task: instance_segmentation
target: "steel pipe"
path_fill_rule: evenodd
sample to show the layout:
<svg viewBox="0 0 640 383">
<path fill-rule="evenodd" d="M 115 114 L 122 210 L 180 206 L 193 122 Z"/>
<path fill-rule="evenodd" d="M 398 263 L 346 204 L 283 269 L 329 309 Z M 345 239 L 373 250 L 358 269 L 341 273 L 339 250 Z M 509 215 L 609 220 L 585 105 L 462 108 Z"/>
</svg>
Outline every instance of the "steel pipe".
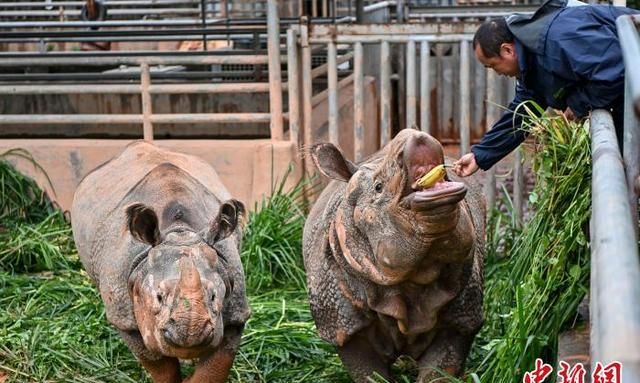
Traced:
<svg viewBox="0 0 640 383">
<path fill-rule="evenodd" d="M 132 84 L 84 84 L 56 85 L 47 84 L 35 85 L 0 85 L 0 94 L 21 95 L 50 94 L 140 94 L 140 86 Z M 201 84 L 157 84 L 149 85 L 148 90 L 150 94 L 163 94 L 230 93 L 264 93 L 269 92 L 269 83 L 227 83 L 209 84 L 203 83 Z"/>
<path fill-rule="evenodd" d="M 450 34 L 445 35 L 367 35 L 369 36 L 361 35 L 339 35 L 335 36 L 335 42 L 338 44 L 352 44 L 356 42 L 368 43 L 370 44 L 383 42 L 392 43 L 406 43 L 410 41 L 424 41 L 444 43 L 456 43 L 462 41 L 470 41 L 473 39 L 473 35 L 467 34 Z M 309 39 L 311 44 L 326 44 L 333 40 L 329 37 L 317 37 Z"/>
<path fill-rule="evenodd" d="M 37 57 L 23 58 L 3 58 L 0 54 L 0 67 L 33 66 L 54 66 L 75 65 L 98 66 L 111 65 L 115 66 L 124 65 L 139 65 L 142 63 L 146 63 L 150 65 L 200 65 L 223 64 L 245 64 L 249 65 L 262 64 L 268 64 L 268 56 L 258 55 L 200 56 L 177 55 L 173 56 L 143 56 L 139 57 L 131 56 L 93 56 L 83 55 L 60 57 L 47 57 L 41 54 Z"/>
<path fill-rule="evenodd" d="M 420 130 L 427 133 L 431 134 L 430 121 L 430 100 L 431 96 L 430 73 L 430 45 L 428 41 L 421 41 L 420 64 Z"/>
<path fill-rule="evenodd" d="M 592 112 L 590 125 L 591 133 L 593 170 L 592 181 L 591 260 L 592 275 L 591 286 L 592 302 L 590 310 L 591 316 L 591 361 L 606 364 L 616 360 L 623 364 L 621 382 L 640 382 L 640 376 L 640 284 L 640 269 L 637 240 L 633 226 L 638 223 L 632 221 L 627 196 L 627 191 L 622 160 L 619 152 L 611 115 L 606 111 L 599 109 Z"/>
<path fill-rule="evenodd" d="M 640 71 L 637 66 L 640 61 L 640 35 L 636 24 L 640 24 L 640 16 L 621 16 L 616 21 L 619 38 L 626 69 L 625 78 L 629 85 L 629 94 L 635 109 L 635 113 L 640 117 Z"/>
<path fill-rule="evenodd" d="M 313 79 L 311 73 L 311 68 L 312 64 L 311 57 L 311 49 L 308 38 L 308 26 L 303 24 L 301 27 L 301 34 L 300 45 L 302 49 L 302 80 L 303 102 L 303 124 L 304 146 L 306 148 L 310 148 L 313 143 L 312 126 L 312 83 Z M 305 166 L 306 172 L 310 175 L 314 173 L 314 167 L 313 162 L 309 159 L 305 159 Z M 306 17 L 301 20 L 306 21 Z"/>
<path fill-rule="evenodd" d="M 470 44 L 466 41 L 460 41 L 460 98 L 457 103 L 460 107 L 460 147 L 462 155 L 470 151 L 470 128 L 471 130 L 470 105 L 469 101 L 470 97 Z"/>
<path fill-rule="evenodd" d="M 406 49 L 406 123 L 406 128 L 417 128 L 417 116 L 416 109 L 417 105 L 416 72 L 416 46 L 414 41 L 408 41 Z"/>
<path fill-rule="evenodd" d="M 336 60 L 337 52 L 336 45 L 332 42 L 328 44 L 327 53 L 328 75 L 328 108 L 329 142 L 339 145 L 338 116 L 338 92 L 337 87 L 338 83 L 337 66 L 337 58 Z"/>
<path fill-rule="evenodd" d="M 270 124 L 271 138 L 278 141 L 283 140 L 284 132 L 283 134 L 282 97 L 281 66 L 280 45 L 280 36 L 278 7 L 277 0 L 267 0 L 268 14 L 268 60 L 270 93 L 270 104 L 271 120 Z"/>
<path fill-rule="evenodd" d="M 150 84 L 151 82 L 149 64 L 143 63 L 140 67 L 141 72 L 140 77 L 141 106 L 143 117 L 143 137 L 145 141 L 153 141 L 154 134 L 153 131 L 153 126 L 151 121 L 152 109 L 152 102 L 151 95 L 149 91 Z"/>
<path fill-rule="evenodd" d="M 497 74 L 494 70 L 487 69 L 486 72 L 487 83 L 486 94 L 486 129 L 490 130 L 500 117 L 500 111 L 498 107 L 502 102 L 501 87 L 499 86 Z M 496 189 L 495 166 L 492 166 L 486 173 L 484 188 L 484 192 L 487 202 L 487 209 L 489 212 L 495 207 Z"/>
<path fill-rule="evenodd" d="M 365 136 L 364 123 L 364 74 L 363 51 L 363 45 L 360 43 L 356 43 L 354 47 L 354 158 L 357 164 L 358 163 L 365 159 L 365 145 L 364 140 Z"/>
<path fill-rule="evenodd" d="M 138 123 L 142 124 L 143 120 L 143 115 L 139 114 L 63 114 L 29 115 L 15 115 L 5 114 L 0 116 L 0 125 L 5 125 L 10 124 L 17 125 L 34 124 L 55 125 L 78 124 L 133 124 Z M 270 121 L 270 113 L 195 113 L 193 114 L 154 114 L 150 116 L 150 122 L 158 124 L 202 123 L 266 123 Z"/>
<path fill-rule="evenodd" d="M 384 147 L 391 139 L 391 68 L 391 63 L 390 46 L 388 41 L 382 41 L 380 52 L 380 91 L 381 95 L 380 100 L 381 119 L 380 132 L 380 147 Z"/>
<path fill-rule="evenodd" d="M 288 71 L 288 87 L 289 119 L 289 124 L 290 140 L 295 143 L 296 147 L 300 147 L 300 100 L 301 96 L 300 91 L 300 85 L 299 62 L 300 56 L 298 50 L 297 33 L 292 29 L 287 30 Z"/>
</svg>

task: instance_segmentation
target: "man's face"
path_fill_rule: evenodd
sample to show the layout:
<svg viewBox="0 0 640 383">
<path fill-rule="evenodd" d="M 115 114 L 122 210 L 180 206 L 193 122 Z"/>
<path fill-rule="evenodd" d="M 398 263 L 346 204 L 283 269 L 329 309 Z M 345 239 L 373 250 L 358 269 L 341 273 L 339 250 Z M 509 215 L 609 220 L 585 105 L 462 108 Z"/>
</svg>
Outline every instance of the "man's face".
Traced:
<svg viewBox="0 0 640 383">
<path fill-rule="evenodd" d="M 475 54 L 477 58 L 486 68 L 490 68 L 499 74 L 511 77 L 517 77 L 520 72 L 515 45 L 512 43 L 502 43 L 500 50 L 500 55 L 498 56 L 488 58 L 484 54 L 479 44 L 476 45 L 475 50 Z"/>
</svg>

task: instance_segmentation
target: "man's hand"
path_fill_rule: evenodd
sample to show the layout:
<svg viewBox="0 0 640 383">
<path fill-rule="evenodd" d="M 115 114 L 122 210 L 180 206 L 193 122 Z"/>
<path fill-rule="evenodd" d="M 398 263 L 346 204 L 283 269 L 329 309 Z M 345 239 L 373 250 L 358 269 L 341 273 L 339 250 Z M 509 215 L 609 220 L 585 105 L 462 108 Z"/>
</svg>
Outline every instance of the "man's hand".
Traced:
<svg viewBox="0 0 640 383">
<path fill-rule="evenodd" d="M 471 175 L 475 173 L 479 168 L 476 162 L 474 153 L 468 153 L 463 156 L 458 160 L 453 163 L 453 170 L 458 176 L 462 177 L 466 177 Z"/>
<path fill-rule="evenodd" d="M 565 118 L 569 121 L 573 121 L 577 118 L 576 117 L 574 113 L 571 108 L 567 107 L 565 111 L 563 113 Z"/>
</svg>

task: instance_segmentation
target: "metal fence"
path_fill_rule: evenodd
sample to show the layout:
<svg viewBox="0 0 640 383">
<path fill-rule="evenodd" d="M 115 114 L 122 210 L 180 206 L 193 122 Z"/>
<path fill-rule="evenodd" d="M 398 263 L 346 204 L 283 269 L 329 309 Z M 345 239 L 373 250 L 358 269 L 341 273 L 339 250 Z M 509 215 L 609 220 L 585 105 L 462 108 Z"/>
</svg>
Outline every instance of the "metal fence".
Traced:
<svg viewBox="0 0 640 383">
<path fill-rule="evenodd" d="M 604 110 L 597 110 L 592 113 L 591 122 L 593 168 L 592 192 L 591 243 L 591 351 L 592 370 L 597 362 L 604 364 L 616 361 L 623 364 L 621 381 L 631 383 L 640 382 L 640 265 L 638 257 L 638 190 L 637 186 L 640 130 L 640 71 L 637 66 L 640 61 L 640 37 L 638 29 L 640 18 L 623 16 L 617 20 L 618 34 L 622 47 L 626 70 L 625 110 L 623 155 L 621 155 L 610 113 Z"/>
<path fill-rule="evenodd" d="M 379 136 L 379 147 L 384 146 L 392 138 L 394 126 L 401 128 L 415 127 L 433 135 L 439 120 L 436 115 L 442 109 L 441 100 L 432 100 L 432 94 L 436 89 L 455 84 L 451 92 L 451 105 L 455 105 L 458 131 L 455 136 L 459 139 L 461 154 L 470 150 L 472 125 L 476 129 L 481 125 L 482 132 L 500 117 L 499 106 L 505 103 L 510 92 L 503 79 L 482 68 L 483 77 L 472 76 L 471 40 L 477 24 L 452 25 L 439 23 L 420 24 L 314 26 L 310 28 L 304 24 L 288 29 L 288 50 L 289 122 L 292 139 L 301 145 L 308 146 L 312 144 L 311 119 L 314 79 L 326 73 L 328 100 L 328 137 L 331 142 L 338 143 L 338 90 L 347 84 L 353 84 L 354 92 L 353 158 L 357 162 L 364 159 L 365 112 L 364 107 L 364 74 L 365 46 L 379 47 L 377 57 L 368 56 L 367 60 L 379 62 L 378 78 L 380 123 L 375 132 L 368 132 Z M 456 52 L 459 67 L 456 72 L 459 77 L 456 81 L 443 81 L 432 68 L 441 56 L 431 54 L 440 45 Z M 517 153 L 515 168 L 515 182 L 514 187 L 516 214 L 521 216 L 523 201 L 523 183 L 521 159 Z M 312 49 L 327 49 L 327 68 L 311 68 L 310 57 Z M 403 125 L 398 127 L 398 118 L 393 119 L 391 107 L 394 94 L 403 100 L 405 108 Z M 392 73 L 392 51 L 394 46 L 404 53 L 404 72 Z M 491 208 L 495 200 L 495 173 L 489 172 L 486 190 Z M 338 64 L 349 61 L 354 73 L 339 80 Z M 399 77 L 404 77 L 405 87 L 404 92 L 399 94 L 393 91 L 392 80 L 399 81 Z M 483 122 L 477 126 L 472 123 L 472 116 Z M 473 93 L 476 102 L 470 102 Z M 490 100 L 485 107 L 485 99 Z M 338 48 L 344 53 L 340 56 Z"/>
</svg>

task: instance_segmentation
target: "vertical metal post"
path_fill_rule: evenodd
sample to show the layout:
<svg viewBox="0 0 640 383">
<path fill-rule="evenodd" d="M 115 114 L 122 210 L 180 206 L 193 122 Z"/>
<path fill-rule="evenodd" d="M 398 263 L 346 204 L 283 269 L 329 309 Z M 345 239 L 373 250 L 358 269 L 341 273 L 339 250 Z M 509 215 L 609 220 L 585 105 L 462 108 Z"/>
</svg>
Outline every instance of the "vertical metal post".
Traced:
<svg viewBox="0 0 640 383">
<path fill-rule="evenodd" d="M 420 121 L 421 131 L 431 134 L 430 123 L 430 93 L 431 89 L 430 84 L 430 45 L 428 41 L 421 41 L 420 78 Z"/>
<path fill-rule="evenodd" d="M 523 160 L 522 151 L 520 148 L 516 148 L 514 155 L 514 162 L 513 185 L 513 199 L 515 214 L 515 219 L 519 227 L 523 221 L 524 193 L 524 181 Z"/>
<path fill-rule="evenodd" d="M 295 30 L 291 28 L 287 31 L 287 45 L 288 67 L 288 91 L 289 113 L 289 123 L 290 141 L 294 142 L 298 149 L 300 146 L 300 139 L 299 135 L 300 127 L 300 88 L 299 90 L 300 81 L 298 55 L 297 42 L 297 35 Z"/>
<path fill-rule="evenodd" d="M 312 86 L 311 63 L 311 49 L 308 38 L 308 27 L 306 23 L 307 18 L 303 16 L 302 21 L 303 25 L 301 25 L 301 37 L 300 41 L 302 50 L 302 70 L 303 112 L 303 122 L 304 144 L 304 148 L 310 148 L 313 142 L 311 127 L 312 107 L 311 101 L 312 99 Z M 308 174 L 312 174 L 314 169 L 312 161 L 305 160 L 305 164 Z"/>
<path fill-rule="evenodd" d="M 640 124 L 634 112 L 633 98 L 630 88 L 630 83 L 628 77 L 625 77 L 625 84 L 624 126 L 623 139 L 623 156 L 625 167 L 628 192 L 628 197 L 634 230 L 638 235 L 638 196 L 635 185 L 636 179 L 640 174 Z"/>
<path fill-rule="evenodd" d="M 140 65 L 141 75 L 141 98 L 142 102 L 143 124 L 143 137 L 145 141 L 153 141 L 153 126 L 151 121 L 152 109 L 152 102 L 151 95 L 149 91 L 150 83 L 151 79 L 150 74 L 150 69 L 148 63 L 143 63 Z"/>
<path fill-rule="evenodd" d="M 416 113 L 417 100 L 416 81 L 416 48 L 415 41 L 410 41 L 407 43 L 406 62 L 407 60 L 406 69 L 406 128 L 417 128 Z"/>
<path fill-rule="evenodd" d="M 356 0 L 355 7 L 356 5 L 356 23 L 363 23 L 364 19 L 364 0 Z"/>
<path fill-rule="evenodd" d="M 319 0 L 312 0 L 311 3 L 312 10 L 311 11 L 312 17 L 315 18 L 319 15 L 318 14 L 317 9 L 318 11 L 317 2 Z"/>
<path fill-rule="evenodd" d="M 326 17 L 325 18 L 329 16 L 328 7 L 328 0 L 322 0 L 322 17 Z"/>
<path fill-rule="evenodd" d="M 201 0 L 201 10 L 200 8 L 201 16 L 201 20 L 202 28 L 206 30 L 206 7 L 205 0 Z M 208 50 L 207 35 L 208 34 L 204 33 L 202 35 L 203 46 L 203 50 L 206 51 Z"/>
<path fill-rule="evenodd" d="M 380 147 L 384 146 L 391 140 L 391 82 L 390 77 L 391 67 L 390 46 L 388 41 L 382 41 L 380 52 L 381 55 L 380 60 L 381 65 L 380 74 L 380 88 L 381 96 L 380 100 L 381 120 Z"/>
<path fill-rule="evenodd" d="M 354 158 L 357 164 L 358 163 L 363 160 L 365 155 L 364 150 L 364 79 L 363 56 L 363 46 L 361 42 L 356 42 L 354 49 L 354 121 Z"/>
<path fill-rule="evenodd" d="M 338 97 L 337 54 L 336 43 L 332 41 L 328 43 L 327 52 L 327 56 L 328 70 L 327 74 L 328 78 L 328 106 L 329 114 L 328 118 L 329 128 L 329 141 L 334 144 L 339 144 L 338 117 Z"/>
<path fill-rule="evenodd" d="M 461 154 L 465 154 L 469 152 L 470 148 L 470 106 L 468 101 L 470 98 L 470 50 L 468 41 L 462 40 L 460 43 L 460 96 L 458 103 L 460 106 L 460 136 Z"/>
<path fill-rule="evenodd" d="M 486 108 L 486 128 L 487 130 L 491 129 L 493 125 L 499 118 L 499 111 L 497 106 L 501 101 L 500 89 L 496 73 L 492 69 L 487 69 Z M 484 192 L 487 202 L 487 210 L 490 211 L 495 207 L 496 189 L 495 166 L 486 171 L 486 175 L 484 188 Z"/>
<path fill-rule="evenodd" d="M 220 4 L 221 10 L 221 17 L 226 19 L 227 18 L 229 17 L 228 12 L 228 0 L 221 0 Z"/>
<path fill-rule="evenodd" d="M 270 91 L 270 105 L 271 121 L 270 125 L 271 137 L 274 140 L 283 140 L 283 134 L 282 97 L 281 70 L 280 55 L 280 39 L 279 20 L 277 0 L 268 0 L 268 18 L 267 22 L 268 26 L 268 60 Z"/>
</svg>

